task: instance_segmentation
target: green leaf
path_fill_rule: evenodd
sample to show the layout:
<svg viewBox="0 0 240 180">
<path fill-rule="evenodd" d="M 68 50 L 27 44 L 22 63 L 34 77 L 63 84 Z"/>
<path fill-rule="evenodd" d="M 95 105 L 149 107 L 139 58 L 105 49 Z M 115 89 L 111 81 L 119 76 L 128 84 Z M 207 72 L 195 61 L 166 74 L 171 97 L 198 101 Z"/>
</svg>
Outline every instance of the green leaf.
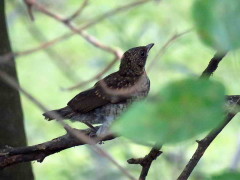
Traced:
<svg viewBox="0 0 240 180">
<path fill-rule="evenodd" d="M 213 180 L 239 180 L 240 178 L 240 173 L 236 172 L 227 172 L 223 173 L 219 175 L 215 175 L 210 179 Z"/>
<path fill-rule="evenodd" d="M 155 142 L 164 143 L 174 143 L 186 140 L 187 139 L 192 138 L 202 132 L 213 129 L 223 120 L 224 114 L 224 88 L 220 83 L 207 80 L 197 80 L 188 79 L 180 81 L 174 82 L 168 85 L 157 94 L 153 101 L 144 101 L 133 104 L 114 124 L 112 128 L 114 132 L 127 137 L 135 141 L 143 143 L 143 144 Z"/>
<path fill-rule="evenodd" d="M 235 49 L 240 47 L 240 1 L 238 0 L 196 0 L 193 6 L 193 18 L 198 32 L 200 36 L 204 43 L 212 47 L 216 50 L 222 52 Z"/>
</svg>

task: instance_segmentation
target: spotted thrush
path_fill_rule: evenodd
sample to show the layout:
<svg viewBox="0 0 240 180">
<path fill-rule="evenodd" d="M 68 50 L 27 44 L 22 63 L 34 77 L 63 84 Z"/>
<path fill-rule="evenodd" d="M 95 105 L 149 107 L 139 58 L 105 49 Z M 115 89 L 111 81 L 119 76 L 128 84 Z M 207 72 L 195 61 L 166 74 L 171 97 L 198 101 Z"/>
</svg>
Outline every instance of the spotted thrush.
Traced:
<svg viewBox="0 0 240 180">
<path fill-rule="evenodd" d="M 130 49 L 124 53 L 121 59 L 120 67 L 118 71 L 111 74 L 99 81 L 91 88 L 76 95 L 73 99 L 69 101 L 66 107 L 59 109 L 47 112 L 42 115 L 48 120 L 54 119 L 52 114 L 56 113 L 60 115 L 63 119 L 69 119 L 73 121 L 79 121 L 88 125 L 97 124 L 102 124 L 96 133 L 98 136 L 102 136 L 106 134 L 113 120 L 115 120 L 120 114 L 126 110 L 132 102 L 140 100 L 147 96 L 150 88 L 150 81 L 146 73 L 145 68 L 145 64 L 150 50 L 154 45 L 153 43 L 146 46 L 137 47 Z"/>
</svg>

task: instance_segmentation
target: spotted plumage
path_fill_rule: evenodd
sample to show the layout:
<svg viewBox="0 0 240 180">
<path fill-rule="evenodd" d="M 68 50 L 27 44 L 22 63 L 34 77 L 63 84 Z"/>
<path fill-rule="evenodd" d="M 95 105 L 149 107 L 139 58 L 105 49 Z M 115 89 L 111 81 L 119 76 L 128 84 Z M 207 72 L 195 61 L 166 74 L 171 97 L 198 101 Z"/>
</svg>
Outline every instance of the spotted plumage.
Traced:
<svg viewBox="0 0 240 180">
<path fill-rule="evenodd" d="M 101 128 L 98 130 L 97 134 L 100 135 L 104 134 L 110 125 L 112 121 L 116 119 L 133 101 L 140 100 L 147 96 L 150 86 L 150 82 L 145 71 L 145 65 L 147 58 L 149 50 L 152 48 L 153 44 L 148 44 L 150 45 L 137 47 L 130 49 L 126 51 L 121 59 L 120 67 L 118 71 L 107 76 L 98 82 L 91 88 L 76 95 L 73 99 L 69 101 L 66 107 L 60 109 L 47 112 L 43 114 L 46 119 L 50 120 L 54 119 L 52 114 L 57 113 L 63 118 L 90 124 L 103 124 Z"/>
</svg>

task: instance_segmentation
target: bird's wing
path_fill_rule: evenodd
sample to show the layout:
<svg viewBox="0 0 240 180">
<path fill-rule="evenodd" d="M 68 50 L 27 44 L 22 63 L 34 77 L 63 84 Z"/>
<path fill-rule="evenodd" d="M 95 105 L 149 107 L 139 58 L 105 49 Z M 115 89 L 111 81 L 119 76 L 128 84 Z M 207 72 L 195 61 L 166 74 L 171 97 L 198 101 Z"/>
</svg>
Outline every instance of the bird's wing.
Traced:
<svg viewBox="0 0 240 180">
<path fill-rule="evenodd" d="M 110 102 L 107 98 L 98 87 L 95 87 L 93 88 L 80 93 L 74 97 L 71 101 L 68 102 L 68 106 L 75 111 L 79 112 L 84 113 L 88 112 L 96 108 L 110 103 Z"/>
<path fill-rule="evenodd" d="M 116 73 L 113 73 L 103 79 L 106 86 L 107 87 L 103 87 L 102 83 L 103 81 L 101 80 L 96 83 L 93 88 L 90 89 L 80 93 L 74 97 L 71 101 L 68 102 L 68 106 L 75 111 L 82 113 L 85 113 L 95 109 L 96 108 L 103 106 L 107 104 L 123 102 L 130 98 L 131 96 L 124 95 L 118 94 L 120 91 L 118 91 L 118 84 L 123 82 L 122 81 L 118 76 L 118 78 L 114 78 L 112 77 L 116 77 Z M 115 93 L 110 92 L 110 94 L 107 89 L 110 89 L 108 88 L 112 89 Z M 115 89 L 116 91 L 113 90 Z"/>
<path fill-rule="evenodd" d="M 73 99 L 69 101 L 67 105 L 73 110 L 82 113 L 86 113 L 99 107 L 109 104 L 117 103 L 126 101 L 129 97 L 127 96 L 118 96 L 117 94 L 113 95 L 111 95 L 107 94 L 101 86 L 97 83 L 93 88 L 80 93 L 73 98 Z"/>
</svg>

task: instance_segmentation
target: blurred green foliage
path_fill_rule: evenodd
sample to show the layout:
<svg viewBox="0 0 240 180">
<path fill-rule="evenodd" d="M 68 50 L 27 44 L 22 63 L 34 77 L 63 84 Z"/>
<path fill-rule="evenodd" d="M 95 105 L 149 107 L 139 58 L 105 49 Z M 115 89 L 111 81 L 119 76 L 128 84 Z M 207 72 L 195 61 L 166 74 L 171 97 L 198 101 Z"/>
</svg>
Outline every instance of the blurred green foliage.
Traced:
<svg viewBox="0 0 240 180">
<path fill-rule="evenodd" d="M 124 113 L 116 123 L 114 123 L 113 130 L 121 135 L 125 136 L 138 142 L 145 144 L 152 142 L 152 146 L 156 143 L 167 145 L 165 144 L 177 143 L 188 139 L 192 139 L 199 134 L 217 127 L 224 120 L 224 102 L 225 100 L 224 95 L 225 93 L 224 88 L 220 83 L 203 79 L 204 80 L 189 79 L 185 79 L 180 81 L 170 83 L 154 96 L 154 100 L 145 102 L 137 103 Z"/>
<path fill-rule="evenodd" d="M 224 52 L 230 50 L 235 49 L 240 47 L 240 38 L 239 34 L 240 30 L 240 0 L 232 0 L 230 4 L 228 0 L 196 0 L 193 7 L 193 16 L 195 20 L 197 30 L 202 38 L 203 42 L 221 52 Z"/>
<path fill-rule="evenodd" d="M 223 173 L 218 175 L 214 175 L 211 179 L 212 180 L 236 180 L 240 179 L 240 173 L 232 172 L 225 172 Z"/>
<path fill-rule="evenodd" d="M 20 56 L 16 59 L 19 77 L 21 85 L 50 109 L 63 107 L 72 97 L 80 91 L 90 87 L 93 83 L 74 91 L 62 91 L 61 87 L 68 87 L 80 81 L 87 80 L 101 70 L 112 60 L 113 56 L 94 47 L 79 36 L 75 35 L 49 48 L 54 53 L 59 55 L 66 63 L 62 64 L 60 58 L 44 50 L 25 56 Z M 152 43 L 156 43 L 149 56 L 147 66 L 162 45 L 176 32 L 181 32 L 193 27 L 192 16 L 192 0 L 183 1 L 175 0 L 164 0 L 160 2 L 155 1 L 135 8 L 107 19 L 87 31 L 105 44 L 126 50 L 132 47 Z M 148 73 L 151 80 L 151 87 L 150 96 L 157 94 L 163 86 L 170 82 L 188 77 L 197 77 L 204 69 L 215 52 L 201 43 L 194 30 L 174 42 L 158 60 L 152 69 Z M 87 180 L 115 180 L 126 179 L 115 167 L 106 160 L 92 152 L 87 146 L 69 149 L 46 158 L 43 163 L 33 163 L 36 180 L 70 180 L 74 179 Z M 22 1 L 7 1 L 8 23 L 11 40 L 14 51 L 22 51 L 39 45 L 69 31 L 66 27 L 42 14 L 35 12 L 35 22 L 30 21 Z M 239 126 L 239 116 L 231 122 L 211 145 L 189 180 L 200 180 L 229 168 L 232 164 L 237 150 L 238 135 L 240 131 Z M 160 179 L 169 180 L 176 179 L 197 146 L 194 140 L 203 138 L 205 134 L 201 134 L 194 139 L 173 145 L 168 145 L 163 147 L 164 152 L 158 160 L 154 162 L 148 177 L 151 180 Z M 29 144 L 32 145 L 52 139 L 65 133 L 64 129 L 56 122 L 48 122 L 43 119 L 42 112 L 22 95 L 25 123 Z M 138 145 L 124 138 L 119 138 L 100 146 L 105 149 L 137 177 L 141 167 L 127 164 L 126 160 L 133 157 L 141 157 L 150 151 L 148 147 Z M 239 51 L 235 51 L 228 54 L 212 78 L 221 82 L 226 88 L 227 94 L 240 94 L 239 87 L 240 74 Z M 74 20 L 76 24 L 80 25 L 109 10 L 131 1 L 102 0 L 94 1 L 92 0 L 81 16 Z M 73 13 L 80 5 L 80 0 L 57 0 L 38 0 L 48 8 L 66 17 Z M 74 127 L 85 128 L 81 123 L 71 123 Z M 64 71 L 69 71 L 73 78 L 65 75 Z M 110 72 L 116 71 L 118 67 L 117 63 Z"/>
</svg>

